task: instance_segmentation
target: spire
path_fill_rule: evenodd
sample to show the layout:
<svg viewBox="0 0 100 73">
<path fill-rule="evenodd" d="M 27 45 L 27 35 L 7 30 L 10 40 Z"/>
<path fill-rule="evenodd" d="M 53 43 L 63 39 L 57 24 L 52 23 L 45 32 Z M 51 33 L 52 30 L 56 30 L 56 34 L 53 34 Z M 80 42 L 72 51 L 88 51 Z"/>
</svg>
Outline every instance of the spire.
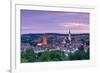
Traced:
<svg viewBox="0 0 100 73">
<path fill-rule="evenodd" d="M 69 28 L 68 40 L 70 41 L 71 44 L 71 33 Z"/>
</svg>

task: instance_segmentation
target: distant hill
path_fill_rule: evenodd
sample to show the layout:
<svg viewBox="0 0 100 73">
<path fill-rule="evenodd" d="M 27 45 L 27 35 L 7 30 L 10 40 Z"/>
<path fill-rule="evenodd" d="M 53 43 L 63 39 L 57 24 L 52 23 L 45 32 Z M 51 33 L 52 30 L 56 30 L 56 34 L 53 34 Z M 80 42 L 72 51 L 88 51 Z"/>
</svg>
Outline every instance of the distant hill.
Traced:
<svg viewBox="0 0 100 73">
<path fill-rule="evenodd" d="M 36 33 L 32 34 L 21 34 L 21 42 L 29 42 L 33 40 L 37 41 L 45 34 L 41 33 Z M 49 37 L 54 37 L 56 40 L 56 37 L 59 37 L 64 36 L 62 37 L 67 36 L 68 36 L 68 34 L 64 34 L 56 33 L 44 33 Z M 80 34 L 72 34 L 71 33 L 72 37 L 77 37 L 81 38 L 84 37 L 88 37 L 89 39 L 89 33 L 84 33 Z"/>
<path fill-rule="evenodd" d="M 42 33 L 33 33 L 35 34 L 29 33 L 31 34 L 21 34 L 21 36 L 40 36 L 44 34 Z M 45 33 L 46 35 L 50 35 L 63 36 L 68 36 L 68 34 L 64 34 L 56 33 Z M 71 34 L 72 36 L 83 35 L 89 35 L 89 33 L 82 33 L 78 34 Z"/>
</svg>

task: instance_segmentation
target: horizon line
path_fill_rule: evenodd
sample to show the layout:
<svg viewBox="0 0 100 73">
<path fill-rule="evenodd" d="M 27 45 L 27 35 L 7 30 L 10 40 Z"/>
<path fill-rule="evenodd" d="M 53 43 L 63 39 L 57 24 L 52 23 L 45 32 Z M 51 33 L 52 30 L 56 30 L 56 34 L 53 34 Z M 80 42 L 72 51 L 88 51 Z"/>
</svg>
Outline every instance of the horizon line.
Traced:
<svg viewBox="0 0 100 73">
<path fill-rule="evenodd" d="M 48 32 L 46 33 L 24 33 L 20 35 L 27 34 L 46 34 L 50 33 L 49 34 L 53 32 Z M 70 33 L 73 34 L 91 34 L 88 32 L 86 33 Z M 70 34 L 68 33 L 54 33 L 57 34 Z"/>
</svg>

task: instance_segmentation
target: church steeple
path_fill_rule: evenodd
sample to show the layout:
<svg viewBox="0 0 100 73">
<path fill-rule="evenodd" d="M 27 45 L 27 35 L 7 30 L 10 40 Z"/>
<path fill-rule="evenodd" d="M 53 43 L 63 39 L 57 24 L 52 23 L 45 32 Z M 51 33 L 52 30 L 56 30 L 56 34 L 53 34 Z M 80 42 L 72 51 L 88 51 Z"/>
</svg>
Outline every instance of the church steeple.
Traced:
<svg viewBox="0 0 100 73">
<path fill-rule="evenodd" d="M 69 28 L 68 32 L 68 36 L 65 36 L 62 42 L 64 44 L 68 43 L 71 44 L 71 39 L 72 41 L 71 37 L 71 33 Z"/>
<path fill-rule="evenodd" d="M 71 33 L 69 28 L 68 39 L 70 42 L 71 44 Z"/>
</svg>

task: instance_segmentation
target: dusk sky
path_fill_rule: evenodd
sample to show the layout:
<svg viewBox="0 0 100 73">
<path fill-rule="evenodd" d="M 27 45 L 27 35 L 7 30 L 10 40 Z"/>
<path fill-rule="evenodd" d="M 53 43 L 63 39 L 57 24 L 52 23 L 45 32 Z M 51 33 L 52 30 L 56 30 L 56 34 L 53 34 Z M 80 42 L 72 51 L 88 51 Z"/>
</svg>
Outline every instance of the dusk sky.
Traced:
<svg viewBox="0 0 100 73">
<path fill-rule="evenodd" d="M 75 12 L 61 12 L 51 11 L 47 11 L 31 10 L 21 10 L 21 34 L 36 33 L 68 33 L 69 28 L 72 34 L 73 33 L 89 33 L 89 20 L 90 16 L 89 13 Z"/>
</svg>

